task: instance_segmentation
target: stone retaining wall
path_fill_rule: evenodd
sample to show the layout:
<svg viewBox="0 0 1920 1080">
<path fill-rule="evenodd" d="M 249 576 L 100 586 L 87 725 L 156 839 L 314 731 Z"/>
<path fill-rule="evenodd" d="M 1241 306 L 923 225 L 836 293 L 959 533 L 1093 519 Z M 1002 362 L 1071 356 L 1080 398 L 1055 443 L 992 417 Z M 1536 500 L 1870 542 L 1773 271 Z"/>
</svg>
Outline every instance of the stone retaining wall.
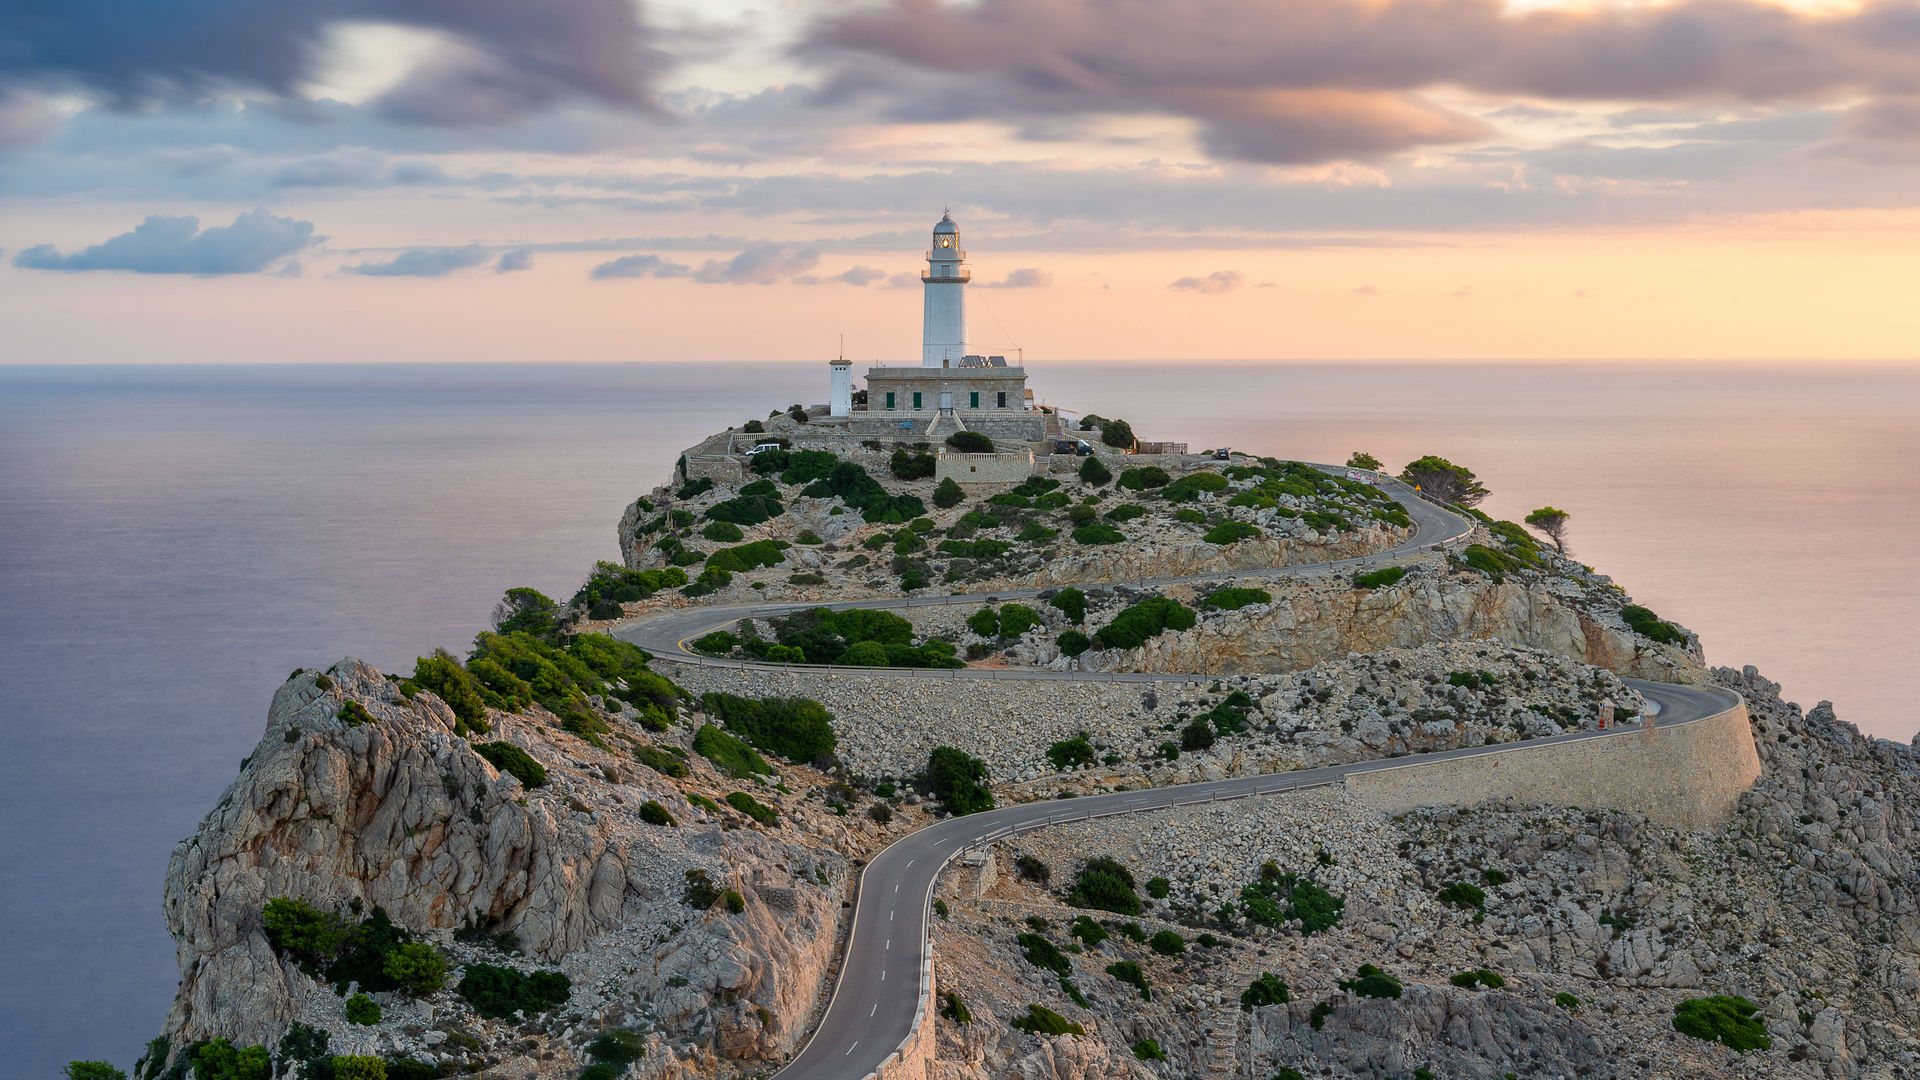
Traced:
<svg viewBox="0 0 1920 1080">
<path fill-rule="evenodd" d="M 1370 805 L 1392 814 L 1429 806 L 1466 806 L 1508 797 L 1520 802 L 1607 808 L 1637 812 L 1660 824 L 1695 831 L 1716 830 L 1731 820 L 1740 796 L 1759 777 L 1760 769 L 1744 701 L 1717 715 L 1689 723 L 1650 731 L 1624 730 L 1616 735 L 1545 746 L 1518 745 L 1512 750 L 1463 758 L 1415 762 L 1349 775 L 1346 786 Z"/>
</svg>

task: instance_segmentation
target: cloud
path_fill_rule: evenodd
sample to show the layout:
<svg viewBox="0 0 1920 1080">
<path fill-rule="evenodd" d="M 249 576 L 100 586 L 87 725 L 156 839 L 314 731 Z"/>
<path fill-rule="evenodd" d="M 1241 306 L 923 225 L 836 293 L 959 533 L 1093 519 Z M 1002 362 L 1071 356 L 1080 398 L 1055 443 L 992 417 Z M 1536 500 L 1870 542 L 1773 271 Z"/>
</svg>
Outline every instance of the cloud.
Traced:
<svg viewBox="0 0 1920 1080">
<path fill-rule="evenodd" d="M 596 280 L 649 277 L 662 278 L 686 277 L 692 274 L 691 268 L 683 264 L 669 261 L 652 254 L 639 254 L 621 257 L 594 267 L 589 276 Z"/>
<path fill-rule="evenodd" d="M 175 273 L 209 275 L 260 272 L 275 261 L 298 252 L 316 240 L 312 223 L 273 215 L 262 208 L 238 215 L 230 226 L 212 226 L 202 230 L 196 217 L 153 215 L 133 230 L 69 255 L 60 254 L 53 246 L 42 243 L 17 254 L 14 265 L 27 268 L 60 271 L 121 270 L 143 273 Z"/>
<path fill-rule="evenodd" d="M 1356 287 L 1352 291 L 1355 295 L 1370 296 L 1379 295 L 1380 291 L 1377 286 L 1369 284 L 1364 286 Z"/>
<path fill-rule="evenodd" d="M 980 287 L 993 288 L 1022 288 L 1051 286 L 1053 279 L 1051 272 L 1037 268 L 1020 268 L 1010 272 L 1001 281 L 978 283 Z"/>
<path fill-rule="evenodd" d="M 1449 89 L 1561 102 L 1819 102 L 1855 94 L 1877 97 L 1914 92 L 1913 57 L 1920 44 L 1920 3 L 1886 0 L 1850 10 L 1800 11 L 1763 0 L 1684 0 L 1660 5 L 1518 8 L 1492 0 L 1190 0 L 984 0 L 967 6 L 896 0 L 889 4 L 826 15 L 815 22 L 796 50 L 828 70 L 823 102 L 870 101 L 896 121 L 990 120 L 1044 136 L 1073 117 L 1175 115 L 1195 121 L 1203 145 L 1220 157 L 1274 164 L 1373 158 L 1422 147 L 1479 140 L 1492 132 L 1485 122 L 1429 100 L 1424 94 Z"/>
<path fill-rule="evenodd" d="M 569 99 L 628 109 L 652 108 L 651 81 L 671 65 L 671 58 L 654 48 L 634 0 L 458 0 L 338 0 L 324 4 L 305 0 L 180 0 L 159 4 L 138 0 L 63 0 L 0 5 L 0 41 L 7 42 L 5 67 L 13 80 L 94 91 L 126 110 L 164 99 L 200 100 L 240 87 L 292 98 L 328 64 L 333 32 L 342 25 L 372 23 L 411 28 L 437 35 L 442 43 L 379 100 L 387 116 L 407 122 L 454 126 L 506 123 Z"/>
<path fill-rule="evenodd" d="M 730 260 L 709 260 L 693 275 L 696 281 L 711 284 L 773 284 L 811 270 L 820 260 L 820 252 L 810 247 L 797 248 L 781 244 L 764 244 L 748 248 Z"/>
<path fill-rule="evenodd" d="M 1183 277 L 1169 284 L 1168 289 L 1213 294 L 1229 292 L 1239 287 L 1244 282 L 1244 275 L 1238 270 L 1215 271 L 1205 277 Z"/>
<path fill-rule="evenodd" d="M 495 266 L 495 271 L 499 273 L 523 271 L 530 270 L 533 265 L 533 252 L 525 249 L 516 249 L 502 253 Z"/>
<path fill-rule="evenodd" d="M 795 283 L 808 285 L 834 283 L 848 284 L 858 287 L 864 287 L 876 281 L 887 279 L 889 275 L 887 271 L 867 266 L 856 266 L 837 274 L 822 277 L 810 274 L 797 275 L 790 279 Z"/>
<path fill-rule="evenodd" d="M 59 115 L 44 97 L 29 93 L 9 93 L 5 87 L 0 87 L 0 153 L 38 143 L 54 133 L 59 127 Z"/>
<path fill-rule="evenodd" d="M 287 163 L 275 172 L 268 181 L 272 187 L 364 187 L 384 183 L 385 156 L 379 153 L 359 148 L 345 148 L 340 150 Z"/>
<path fill-rule="evenodd" d="M 459 247 L 414 248 L 404 251 L 384 262 L 366 262 L 343 267 L 342 272 L 356 275 L 382 277 L 440 277 L 487 262 L 488 254 L 478 243 Z"/>
</svg>

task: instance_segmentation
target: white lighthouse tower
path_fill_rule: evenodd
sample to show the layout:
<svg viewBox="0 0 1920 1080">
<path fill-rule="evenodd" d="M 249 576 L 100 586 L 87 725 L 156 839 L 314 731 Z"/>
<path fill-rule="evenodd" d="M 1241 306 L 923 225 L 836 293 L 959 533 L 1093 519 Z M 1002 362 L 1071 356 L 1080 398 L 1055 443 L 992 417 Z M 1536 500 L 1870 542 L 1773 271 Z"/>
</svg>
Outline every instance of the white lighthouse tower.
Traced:
<svg viewBox="0 0 1920 1080">
<path fill-rule="evenodd" d="M 924 293 L 923 367 L 939 368 L 950 364 L 957 367 L 966 351 L 965 288 L 970 276 L 960 244 L 957 225 L 944 213 L 933 229 L 932 246 L 927 255 L 928 267 L 922 276 Z"/>
</svg>

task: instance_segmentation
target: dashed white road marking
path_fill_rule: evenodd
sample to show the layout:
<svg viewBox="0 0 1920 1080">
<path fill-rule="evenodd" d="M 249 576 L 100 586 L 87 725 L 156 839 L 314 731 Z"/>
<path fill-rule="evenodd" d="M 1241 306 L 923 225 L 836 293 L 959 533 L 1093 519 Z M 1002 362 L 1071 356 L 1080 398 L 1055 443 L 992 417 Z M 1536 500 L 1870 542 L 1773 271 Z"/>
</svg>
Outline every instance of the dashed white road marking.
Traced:
<svg viewBox="0 0 1920 1080">
<path fill-rule="evenodd" d="M 843 1056 L 850 1056 L 852 1051 L 858 1044 L 858 1040 L 855 1040 L 849 1047 Z"/>
<path fill-rule="evenodd" d="M 870 1018 L 876 1014 L 877 1010 L 877 1003 L 876 1001 L 870 1010 Z"/>
<path fill-rule="evenodd" d="M 909 861 L 903 869 L 910 868 L 913 864 L 913 860 L 910 859 Z"/>
</svg>

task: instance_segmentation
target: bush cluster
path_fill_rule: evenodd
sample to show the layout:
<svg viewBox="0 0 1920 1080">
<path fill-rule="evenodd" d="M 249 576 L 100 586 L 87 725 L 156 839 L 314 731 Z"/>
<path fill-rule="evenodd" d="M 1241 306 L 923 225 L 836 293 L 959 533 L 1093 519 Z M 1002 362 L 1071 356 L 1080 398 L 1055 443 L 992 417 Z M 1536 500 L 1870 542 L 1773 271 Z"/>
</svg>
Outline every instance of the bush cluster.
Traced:
<svg viewBox="0 0 1920 1080">
<path fill-rule="evenodd" d="M 1205 543 L 1217 545 L 1227 545 L 1246 539 L 1258 537 L 1262 534 L 1257 527 L 1249 523 L 1232 519 L 1226 519 L 1213 526 L 1202 538 Z"/>
<path fill-rule="evenodd" d="M 1214 471 L 1200 470 L 1182 477 L 1165 486 L 1161 492 L 1162 497 L 1175 502 L 1195 502 L 1201 493 L 1215 493 L 1226 490 L 1230 486 L 1227 478 Z"/>
<path fill-rule="evenodd" d="M 780 540 L 765 539 L 734 547 L 718 549 L 708 555 L 704 567 L 732 572 L 747 572 L 760 567 L 770 567 L 785 561 L 784 550 L 789 544 Z"/>
<path fill-rule="evenodd" d="M 1085 546 L 1097 546 L 1114 544 L 1124 542 L 1126 538 L 1120 531 L 1107 524 L 1100 522 L 1093 522 L 1074 529 L 1071 535 L 1076 542 Z"/>
<path fill-rule="evenodd" d="M 1686 635 L 1671 623 L 1661 620 L 1651 610 L 1639 605 L 1626 605 L 1621 610 L 1621 616 L 1633 631 L 1658 643 L 1669 644 L 1684 644 Z"/>
<path fill-rule="evenodd" d="M 921 452 L 910 452 L 904 448 L 897 448 L 890 457 L 889 469 L 893 476 L 904 481 L 912 481 L 930 478 L 936 473 L 937 460 L 931 453 Z"/>
<path fill-rule="evenodd" d="M 1771 1040 L 1762 1021 L 1756 1018 L 1757 1007 L 1743 997 L 1735 995 L 1717 995 L 1703 998 L 1689 999 L 1676 1006 L 1673 1024 L 1675 1030 L 1695 1038 L 1719 1043 L 1737 1051 L 1764 1050 L 1770 1048 Z"/>
<path fill-rule="evenodd" d="M 1139 915 L 1143 904 L 1135 891 L 1135 879 L 1122 863 L 1109 856 L 1097 856 L 1084 863 L 1076 874 L 1066 899 L 1072 906 L 1104 910 L 1125 915 Z"/>
<path fill-rule="evenodd" d="M 741 778 L 751 775 L 773 775 L 773 768 L 748 744 L 711 724 L 702 724 L 695 734 L 692 744 L 693 751 L 706 757 L 730 777 Z"/>
<path fill-rule="evenodd" d="M 1171 482 L 1171 478 L 1165 470 L 1157 466 L 1127 468 L 1120 473 L 1116 483 L 1118 487 L 1128 490 L 1140 491 L 1165 487 Z"/>
<path fill-rule="evenodd" d="M 1089 455 L 1082 462 L 1078 470 L 1078 476 L 1084 483 L 1096 487 L 1103 486 L 1112 480 L 1112 473 L 1102 461 L 1096 456 Z"/>
<path fill-rule="evenodd" d="M 1249 587 L 1227 587 L 1215 591 L 1206 596 L 1201 603 L 1203 607 L 1226 611 L 1238 610 L 1249 605 L 1259 603 L 1263 604 L 1272 602 L 1272 594 L 1265 590 Z"/>
<path fill-rule="evenodd" d="M 665 776 L 674 777 L 684 777 L 688 775 L 688 765 L 672 752 L 648 745 L 638 745 L 634 751 L 636 759 L 642 764 Z"/>
<path fill-rule="evenodd" d="M 505 742 L 490 742 L 474 745 L 472 749 L 501 772 L 516 777 L 525 788 L 531 789 L 543 786 L 547 778 L 546 768 L 519 747 Z"/>
<path fill-rule="evenodd" d="M 1341 989 L 1362 997 L 1381 999 L 1397 999 L 1402 996 L 1404 988 L 1400 982 L 1374 965 L 1364 964 L 1359 967 L 1356 978 L 1351 980 L 1339 980 L 1338 985 Z"/>
<path fill-rule="evenodd" d="M 1070 587 L 1060 590 L 1047 599 L 1048 604 L 1063 612 L 1075 624 L 1083 624 L 1086 610 L 1086 596 L 1080 589 Z"/>
<path fill-rule="evenodd" d="M 1092 645 L 1092 640 L 1083 632 L 1073 629 L 1067 629 L 1057 636 L 1056 643 L 1062 654 L 1070 657 L 1082 654 Z"/>
<path fill-rule="evenodd" d="M 1251 1010 L 1259 1007 L 1287 1003 L 1291 1000 L 1289 988 L 1286 983 L 1271 972 L 1265 972 L 1250 984 L 1240 997 L 1240 1005 L 1243 1010 Z"/>
<path fill-rule="evenodd" d="M 951 644 L 935 639 L 913 646 L 914 627 L 908 620 L 887 611 L 858 609 L 838 612 L 823 608 L 815 608 L 771 621 L 776 640 L 770 642 L 755 638 L 741 642 L 744 650 L 760 659 L 785 659 L 801 663 L 904 667 L 962 667 Z M 773 647 L 785 647 L 796 652 L 783 656 L 770 655 Z"/>
<path fill-rule="evenodd" d="M 957 431 L 945 438 L 946 445 L 960 453 L 979 454 L 994 453 L 994 444 L 991 438 L 979 432 L 967 431 Z"/>
<path fill-rule="evenodd" d="M 1143 970 L 1137 962 L 1130 960 L 1124 960 L 1106 966 L 1105 972 L 1118 981 L 1134 987 L 1139 991 L 1143 999 L 1152 1001 L 1152 992 Z"/>
<path fill-rule="evenodd" d="M 701 709 L 757 748 L 798 763 L 810 763 L 831 757 L 836 745 L 831 716 L 818 701 L 799 697 L 752 699 L 721 693 L 708 693 L 701 698 Z"/>
<path fill-rule="evenodd" d="M 312 976 L 331 982 L 339 993 L 356 981 L 363 990 L 377 992 L 400 991 L 416 997 L 434 993 L 445 983 L 446 961 L 432 945 L 416 941 L 413 934 L 392 922 L 382 908 L 375 907 L 369 916 L 357 923 L 336 912 L 324 911 L 296 898 L 278 897 L 267 900 L 262 910 L 263 926 L 270 945 Z"/>
<path fill-rule="evenodd" d="M 916 495 L 891 495 L 858 464 L 841 461 L 826 476 L 811 483 L 801 493 L 810 498 L 840 498 L 850 508 L 859 512 L 868 523 L 900 524 L 926 514 L 924 503 Z"/>
<path fill-rule="evenodd" d="M 1055 742 L 1046 750 L 1046 757 L 1057 771 L 1065 771 L 1092 763 L 1096 758 L 1096 751 L 1085 735 L 1081 734 L 1069 739 Z"/>
<path fill-rule="evenodd" d="M 932 749 L 923 779 L 926 792 L 939 800 L 944 810 L 956 816 L 992 809 L 994 804 L 991 794 L 985 786 L 988 770 L 985 763 L 955 748 L 942 746 Z"/>
<path fill-rule="evenodd" d="M 1369 572 L 1356 574 L 1352 581 L 1357 588 L 1368 589 L 1382 588 L 1393 585 L 1406 576 L 1406 567 L 1392 566 Z"/>
<path fill-rule="evenodd" d="M 1092 636 L 1094 641 L 1102 649 L 1131 649 L 1167 630 L 1181 631 L 1192 628 L 1196 621 L 1193 611 L 1167 597 L 1150 597 L 1125 609 Z"/>
<path fill-rule="evenodd" d="M 732 792 L 725 797 L 727 805 L 763 825 L 775 825 L 778 821 L 777 811 L 761 803 L 745 792 Z"/>
<path fill-rule="evenodd" d="M 564 1004 L 570 997 L 571 981 L 563 971 L 546 970 L 523 973 L 513 968 L 484 964 L 467 964 L 456 990 L 480 1016 L 501 1020 L 519 1011 L 532 1016 Z"/>
<path fill-rule="evenodd" d="M 1037 1004 L 1030 1004 L 1027 1016 L 1011 1020 L 1010 1026 L 1033 1034 L 1053 1036 L 1068 1034 L 1082 1036 L 1086 1033 L 1081 1025 L 1069 1021 L 1058 1013 Z"/>
<path fill-rule="evenodd" d="M 1486 969 L 1476 969 L 1456 973 L 1448 980 L 1455 986 L 1470 990 L 1479 984 L 1491 989 L 1498 989 L 1504 987 L 1505 979 L 1497 973 Z"/>
</svg>

